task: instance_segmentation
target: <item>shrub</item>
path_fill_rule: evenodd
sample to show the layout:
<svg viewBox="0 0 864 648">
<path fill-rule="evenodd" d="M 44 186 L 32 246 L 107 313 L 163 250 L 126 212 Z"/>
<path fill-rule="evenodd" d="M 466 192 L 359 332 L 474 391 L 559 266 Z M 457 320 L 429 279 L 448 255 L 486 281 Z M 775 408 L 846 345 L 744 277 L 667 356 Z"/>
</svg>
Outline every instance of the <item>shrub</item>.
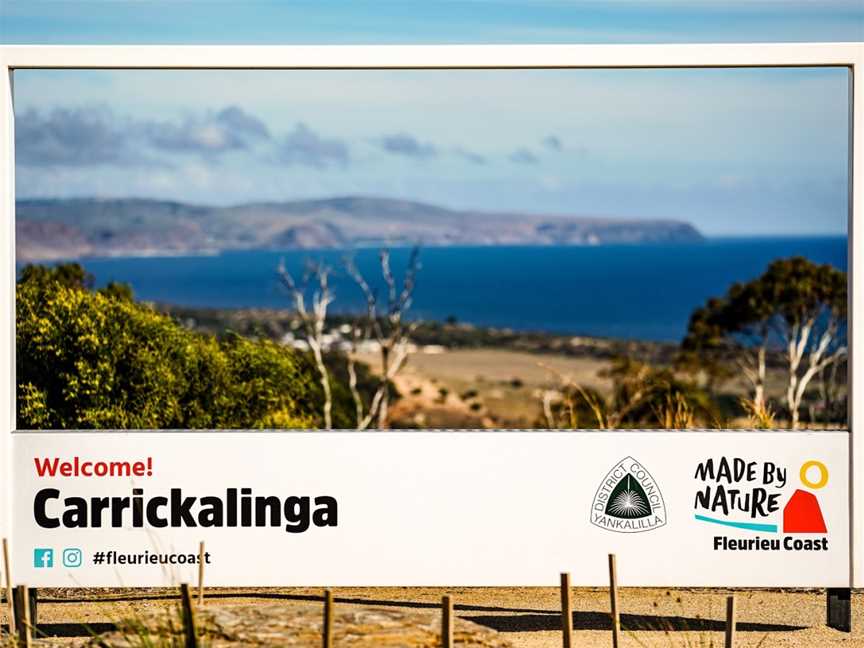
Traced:
<svg viewBox="0 0 864 648">
<path fill-rule="evenodd" d="M 115 285 L 98 293 L 88 290 L 89 276 L 75 263 L 52 268 L 28 267 L 22 272 L 17 291 L 17 326 L 18 428 L 45 429 L 116 429 L 317 427 L 322 398 L 311 363 L 303 355 L 274 343 L 231 336 L 222 341 L 186 330 L 171 319 L 131 300 L 131 291 Z"/>
<path fill-rule="evenodd" d="M 610 368 L 601 371 L 597 374 L 612 381 L 612 390 L 608 397 L 597 390 L 568 382 L 563 383 L 557 400 L 548 404 L 548 408 L 535 424 L 539 427 L 569 428 L 592 427 L 604 429 L 635 428 L 667 428 L 718 427 L 720 417 L 716 406 L 707 392 L 692 384 L 678 379 L 671 369 L 655 367 L 628 357 L 615 359 Z"/>
</svg>

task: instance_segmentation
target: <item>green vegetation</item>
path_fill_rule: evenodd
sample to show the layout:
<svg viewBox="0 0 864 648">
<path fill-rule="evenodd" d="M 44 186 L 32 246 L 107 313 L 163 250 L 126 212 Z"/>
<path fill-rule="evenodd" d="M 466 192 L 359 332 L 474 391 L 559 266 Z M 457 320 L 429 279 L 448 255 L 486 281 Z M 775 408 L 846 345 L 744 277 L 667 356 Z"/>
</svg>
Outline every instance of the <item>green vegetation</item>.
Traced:
<svg viewBox="0 0 864 648">
<path fill-rule="evenodd" d="M 303 428 L 319 426 L 322 396 L 312 363 L 304 355 L 267 340 L 253 340 L 234 335 L 218 338 L 189 331 L 168 317 L 133 301 L 130 288 L 114 284 L 94 293 L 91 279 L 77 263 L 53 267 L 29 266 L 22 271 L 17 290 L 17 332 L 18 428 L 27 429 Z"/>
<path fill-rule="evenodd" d="M 673 362 L 678 352 L 678 345 L 674 343 L 606 338 L 578 337 L 539 331 L 525 331 L 477 326 L 453 321 L 449 323 L 426 320 L 412 320 L 411 342 L 419 346 L 439 345 L 448 349 L 467 349 L 490 348 L 540 354 L 549 354 L 612 360 L 619 357 L 638 357 L 653 364 L 666 365 Z M 265 336 L 278 341 L 287 333 L 295 333 L 297 329 L 297 316 L 292 310 L 264 309 L 220 309 L 157 304 L 157 310 L 169 314 L 199 331 L 218 335 L 227 330 L 250 336 Z M 342 325 L 354 325 L 358 316 L 327 312 L 327 326 L 334 331 Z M 514 386 L 520 386 L 524 383 L 519 376 L 513 376 Z"/>
<path fill-rule="evenodd" d="M 490 388 L 480 377 L 443 385 L 432 378 L 434 409 L 452 407 L 475 415 L 482 410 L 493 421 L 501 419 L 499 390 L 520 390 L 528 413 L 516 423 L 546 428 L 675 428 L 747 426 L 762 428 L 797 427 L 801 424 L 844 425 L 847 417 L 846 274 L 832 267 L 795 258 L 773 261 L 759 278 L 735 285 L 694 311 L 681 345 L 601 339 L 473 327 L 455 322 L 410 322 L 410 343 L 458 348 L 488 348 L 602 360 L 602 369 L 592 388 L 548 368 L 558 385 L 527 385 L 519 375 Z M 21 273 L 17 295 L 18 427 L 39 429 L 276 428 L 324 427 L 322 371 L 300 339 L 296 312 L 259 310 L 229 311 L 162 307 L 166 313 L 136 302 L 129 286 L 114 283 L 94 292 L 92 278 L 76 263 L 54 267 L 28 266 Z M 321 328 L 336 341 L 320 351 L 332 398 L 332 428 L 356 428 L 360 420 L 383 427 L 368 415 L 381 392 L 381 376 L 356 358 L 357 341 L 345 332 L 357 332 L 357 318 L 329 314 Z M 393 427 L 412 427 L 403 410 Z M 423 389 L 412 385 L 410 396 L 422 402 Z M 393 401 L 400 398 L 392 381 L 386 382 Z"/>
<path fill-rule="evenodd" d="M 745 405 L 758 421 L 773 420 L 771 398 L 777 398 L 791 427 L 798 428 L 802 408 L 806 405 L 810 421 L 838 422 L 846 420 L 846 404 L 840 388 L 843 383 L 848 352 L 846 341 L 847 317 L 847 274 L 829 265 L 817 265 L 801 257 L 773 261 L 762 275 L 748 282 L 733 284 L 725 295 L 713 298 L 692 314 L 678 365 L 695 373 L 704 373 L 709 388 L 713 390 L 739 372 L 751 384 L 752 396 Z M 770 364 L 781 369 L 785 376 L 785 389 L 779 394 L 768 394 L 767 373 Z M 818 385 L 818 393 L 807 393 L 812 384 Z"/>
<path fill-rule="evenodd" d="M 817 265 L 801 256 L 773 261 L 762 275 L 746 283 L 734 283 L 724 296 L 711 298 L 691 315 L 687 332 L 673 362 L 658 362 L 637 353 L 622 354 L 613 359 L 611 368 L 599 373 L 613 384 L 608 396 L 559 376 L 560 388 L 543 396 L 543 415 L 537 425 L 555 428 L 595 427 L 607 429 L 643 427 L 656 428 L 729 428 L 731 418 L 745 418 L 753 428 L 799 427 L 802 416 L 811 424 L 845 425 L 847 410 L 845 389 L 847 306 L 847 275 L 829 265 Z M 743 398 L 723 391 L 724 384 L 745 379 L 750 387 L 750 397 Z M 770 369 L 775 382 L 783 382 L 779 388 L 768 381 Z"/>
</svg>

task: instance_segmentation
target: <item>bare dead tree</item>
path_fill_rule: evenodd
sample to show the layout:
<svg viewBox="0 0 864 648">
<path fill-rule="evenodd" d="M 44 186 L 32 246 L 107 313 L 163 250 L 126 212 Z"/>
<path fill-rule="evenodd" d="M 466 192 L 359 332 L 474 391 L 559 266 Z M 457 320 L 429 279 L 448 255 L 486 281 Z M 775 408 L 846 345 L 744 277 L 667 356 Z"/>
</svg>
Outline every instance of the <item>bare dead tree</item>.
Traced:
<svg viewBox="0 0 864 648">
<path fill-rule="evenodd" d="M 365 407 L 363 400 L 358 387 L 358 382 L 355 357 L 358 351 L 361 342 L 370 338 L 370 329 L 367 318 L 363 318 L 351 324 L 350 352 L 347 355 L 347 368 L 349 389 L 351 393 L 355 409 L 356 424 L 358 429 L 366 429 L 373 418 L 371 414 L 367 417 L 364 413 Z M 362 422 L 366 424 L 361 427 Z"/>
<path fill-rule="evenodd" d="M 332 270 L 328 265 L 316 262 L 308 261 L 301 282 L 297 283 L 287 269 L 282 258 L 277 270 L 281 282 L 291 296 L 295 311 L 302 325 L 316 365 L 324 395 L 323 416 L 325 430 L 332 429 L 332 396 L 329 373 L 323 358 L 323 340 L 327 309 L 333 298 L 329 285 L 329 276 Z M 318 283 L 311 297 L 311 305 L 307 308 L 306 300 L 311 281 Z"/>
<path fill-rule="evenodd" d="M 386 304 L 381 304 L 377 295 L 360 272 L 352 258 L 347 258 L 345 264 L 346 270 L 361 290 L 366 300 L 366 318 L 359 324 L 355 324 L 353 338 L 355 342 L 364 339 L 374 339 L 379 344 L 381 367 L 379 383 L 372 397 L 368 410 L 364 413 L 363 402 L 356 385 L 356 368 L 354 364 L 354 353 L 349 354 L 349 383 L 357 412 L 357 429 L 366 429 L 376 420 L 378 429 L 385 429 L 388 424 L 390 397 L 390 383 L 403 367 L 407 359 L 410 336 L 416 328 L 417 323 L 406 322 L 406 315 L 411 306 L 419 267 L 419 247 L 414 246 L 410 254 L 400 290 L 392 271 L 390 251 L 385 248 L 378 253 L 382 277 L 386 286 Z"/>
</svg>

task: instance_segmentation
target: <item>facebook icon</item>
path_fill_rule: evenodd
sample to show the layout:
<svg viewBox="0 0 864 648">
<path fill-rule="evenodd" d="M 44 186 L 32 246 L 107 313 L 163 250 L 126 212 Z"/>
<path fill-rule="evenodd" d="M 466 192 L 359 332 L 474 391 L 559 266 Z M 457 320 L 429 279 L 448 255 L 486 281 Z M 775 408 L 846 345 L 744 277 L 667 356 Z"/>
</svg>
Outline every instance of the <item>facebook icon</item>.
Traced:
<svg viewBox="0 0 864 648">
<path fill-rule="evenodd" d="M 34 568 L 52 568 L 54 559 L 53 550 L 49 548 L 36 548 L 34 551 Z"/>
</svg>

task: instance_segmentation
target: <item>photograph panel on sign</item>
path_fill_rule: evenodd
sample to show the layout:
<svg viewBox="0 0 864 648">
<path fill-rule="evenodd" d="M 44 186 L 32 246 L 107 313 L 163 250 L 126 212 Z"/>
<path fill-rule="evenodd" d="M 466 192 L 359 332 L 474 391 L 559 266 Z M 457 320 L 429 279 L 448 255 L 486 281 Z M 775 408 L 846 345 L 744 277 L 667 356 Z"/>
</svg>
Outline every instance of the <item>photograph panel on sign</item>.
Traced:
<svg viewBox="0 0 864 648">
<path fill-rule="evenodd" d="M 610 70 L 18 71 L 16 77 L 17 420 L 19 429 L 418 429 L 847 428 L 848 69 L 840 68 L 778 69 Z"/>
</svg>

